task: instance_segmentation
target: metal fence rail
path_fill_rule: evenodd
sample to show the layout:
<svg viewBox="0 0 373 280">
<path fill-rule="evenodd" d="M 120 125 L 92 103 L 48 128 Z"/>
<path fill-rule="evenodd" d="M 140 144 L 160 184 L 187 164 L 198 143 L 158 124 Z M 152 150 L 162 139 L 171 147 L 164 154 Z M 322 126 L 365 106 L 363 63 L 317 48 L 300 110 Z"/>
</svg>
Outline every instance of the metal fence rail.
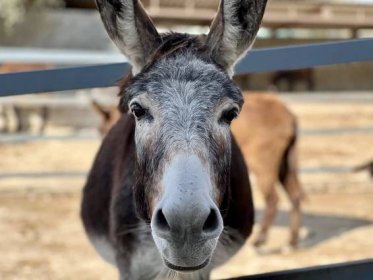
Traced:
<svg viewBox="0 0 373 280">
<path fill-rule="evenodd" d="M 363 261 L 343 264 L 331 265 L 317 267 L 297 270 L 291 271 L 280 272 L 265 274 L 257 276 L 252 276 L 237 278 L 231 280 L 369 280 L 373 279 L 373 259 Z"/>
<path fill-rule="evenodd" d="M 66 66 L 89 65 L 97 64 L 120 63 L 127 61 L 121 53 L 104 51 L 68 50 L 70 49 L 50 49 L 28 48 L 18 48 L 0 47 L 0 63 L 7 63 L 34 64 L 62 65 Z"/>
<path fill-rule="evenodd" d="M 242 60 L 236 67 L 237 74 L 283 70 L 289 70 L 328 65 L 367 61 L 373 61 L 373 39 L 359 39 L 357 40 L 340 41 L 327 43 L 260 49 L 252 50 L 249 55 Z M 0 96 L 20 95 L 30 93 L 49 92 L 112 86 L 131 68 L 127 63 L 114 64 L 78 67 L 14 73 L 0 74 Z"/>
</svg>

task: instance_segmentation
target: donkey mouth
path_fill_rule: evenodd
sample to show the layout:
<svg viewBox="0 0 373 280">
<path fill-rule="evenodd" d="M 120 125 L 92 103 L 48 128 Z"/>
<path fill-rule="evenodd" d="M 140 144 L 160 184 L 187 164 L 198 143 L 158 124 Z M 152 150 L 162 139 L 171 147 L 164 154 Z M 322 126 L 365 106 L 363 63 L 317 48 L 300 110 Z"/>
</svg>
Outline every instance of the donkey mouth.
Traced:
<svg viewBox="0 0 373 280">
<path fill-rule="evenodd" d="M 201 264 L 197 266 L 192 267 L 188 267 L 178 266 L 171 263 L 168 260 L 164 259 L 164 263 L 165 263 L 167 267 L 173 270 L 181 272 L 192 272 L 200 270 L 207 266 L 210 262 L 210 261 L 209 257 L 206 261 Z"/>
</svg>

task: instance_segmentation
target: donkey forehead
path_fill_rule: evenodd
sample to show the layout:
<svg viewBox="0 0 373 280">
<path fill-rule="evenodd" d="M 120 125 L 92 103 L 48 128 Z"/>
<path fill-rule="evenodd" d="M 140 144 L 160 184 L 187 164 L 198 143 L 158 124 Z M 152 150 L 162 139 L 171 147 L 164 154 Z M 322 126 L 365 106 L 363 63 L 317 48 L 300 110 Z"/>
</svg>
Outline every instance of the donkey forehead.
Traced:
<svg viewBox="0 0 373 280">
<path fill-rule="evenodd" d="M 161 58 L 154 63 L 145 71 L 137 76 L 134 83 L 132 84 L 127 92 L 130 99 L 145 93 L 149 99 L 158 105 L 163 105 L 168 106 L 172 104 L 192 104 L 201 103 L 208 107 L 214 106 L 225 100 L 229 99 L 241 105 L 243 101 L 241 92 L 226 73 L 221 70 L 214 64 L 203 60 L 192 54 L 185 53 L 174 56 Z"/>
</svg>

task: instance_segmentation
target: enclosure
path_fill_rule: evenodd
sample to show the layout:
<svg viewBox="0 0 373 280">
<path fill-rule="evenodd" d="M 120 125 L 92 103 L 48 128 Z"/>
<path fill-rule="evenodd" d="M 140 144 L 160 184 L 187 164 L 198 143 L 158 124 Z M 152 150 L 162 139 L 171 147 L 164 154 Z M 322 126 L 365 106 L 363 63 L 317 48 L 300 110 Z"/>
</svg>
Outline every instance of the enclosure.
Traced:
<svg viewBox="0 0 373 280">
<path fill-rule="evenodd" d="M 287 270 L 300 269 L 299 271 L 253 276 L 246 279 L 352 279 L 367 280 L 373 278 L 373 181 L 367 169 L 357 173 L 356 167 L 373 160 L 373 98 L 372 89 L 368 81 L 373 58 L 373 39 L 357 39 L 343 41 L 270 48 L 256 49 L 236 67 L 238 75 L 253 75 L 254 87 L 260 88 L 268 72 L 314 68 L 319 84 L 315 91 L 276 92 L 298 118 L 299 136 L 299 156 L 301 180 L 307 195 L 303 208 L 303 219 L 300 248 L 291 251 L 287 246 L 289 204 L 285 195 L 281 192 L 280 209 L 275 225 L 270 232 L 269 242 L 264 248 L 254 249 L 251 238 L 233 259 L 213 273 L 213 279 L 229 278 Z M 117 273 L 113 267 L 105 264 L 93 250 L 84 233 L 79 216 L 82 186 L 102 139 L 97 130 L 100 120 L 91 107 L 92 96 L 98 96 L 103 103 L 116 104 L 117 89 L 111 87 L 129 69 L 127 63 L 115 63 L 0 74 L 0 104 L 4 107 L 15 104 L 25 111 L 28 119 L 36 118 L 36 128 L 29 127 L 26 133 L 0 133 L 0 249 L 2 253 L 0 260 L 0 279 L 116 279 Z M 344 75 L 331 77 L 335 84 L 352 84 L 343 80 L 353 72 L 363 80 L 354 80 L 360 90 L 354 90 L 353 84 L 341 93 L 325 89 L 333 65 L 355 70 Z M 253 191 L 256 210 L 256 221 L 261 216 L 264 205 L 262 196 L 254 183 Z M 342 263 L 359 261 L 346 266 L 330 266 L 336 263 Z M 48 113 L 45 125 L 41 116 L 46 109 Z M 89 60 L 95 54 L 86 54 L 85 59 Z M 106 57 L 116 62 L 116 58 L 110 55 Z M 303 268 L 315 266 L 319 268 L 308 270 Z M 250 129 L 249 123 L 240 129 Z M 245 94 L 245 98 L 250 98 L 250 91 Z"/>
</svg>

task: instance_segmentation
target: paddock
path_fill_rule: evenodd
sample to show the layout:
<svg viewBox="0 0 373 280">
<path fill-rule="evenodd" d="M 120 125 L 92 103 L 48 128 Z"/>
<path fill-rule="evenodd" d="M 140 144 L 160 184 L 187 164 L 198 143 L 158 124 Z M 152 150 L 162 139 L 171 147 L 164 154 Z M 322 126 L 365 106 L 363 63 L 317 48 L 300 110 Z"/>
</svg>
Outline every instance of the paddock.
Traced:
<svg viewBox="0 0 373 280">
<path fill-rule="evenodd" d="M 373 258 L 373 182 L 368 173 L 352 173 L 351 168 L 371 159 L 373 155 L 373 101 L 369 95 L 351 93 L 330 97 L 333 102 L 328 102 L 328 95 L 280 95 L 298 116 L 301 128 L 300 143 L 301 180 L 307 193 L 307 199 L 304 205 L 304 221 L 301 236 L 301 248 L 296 251 L 290 251 L 283 247 L 287 238 L 287 212 L 288 206 L 285 196 L 281 195 L 280 210 L 276 223 L 270 234 L 269 243 L 260 251 L 254 251 L 250 239 L 242 250 L 227 264 L 214 272 L 213 279 L 218 279 L 259 273 Z M 55 127 L 48 127 L 46 136 L 10 142 L 0 136 L 0 152 L 2 159 L 0 163 L 0 247 L 3 255 L 0 261 L 0 275 L 3 280 L 24 279 L 116 279 L 116 271 L 99 258 L 88 243 L 78 216 L 82 184 L 101 140 L 93 133 L 73 135 L 69 137 L 54 136 Z M 258 216 L 263 206 L 262 198 L 254 186 L 255 200 Z"/>
</svg>

